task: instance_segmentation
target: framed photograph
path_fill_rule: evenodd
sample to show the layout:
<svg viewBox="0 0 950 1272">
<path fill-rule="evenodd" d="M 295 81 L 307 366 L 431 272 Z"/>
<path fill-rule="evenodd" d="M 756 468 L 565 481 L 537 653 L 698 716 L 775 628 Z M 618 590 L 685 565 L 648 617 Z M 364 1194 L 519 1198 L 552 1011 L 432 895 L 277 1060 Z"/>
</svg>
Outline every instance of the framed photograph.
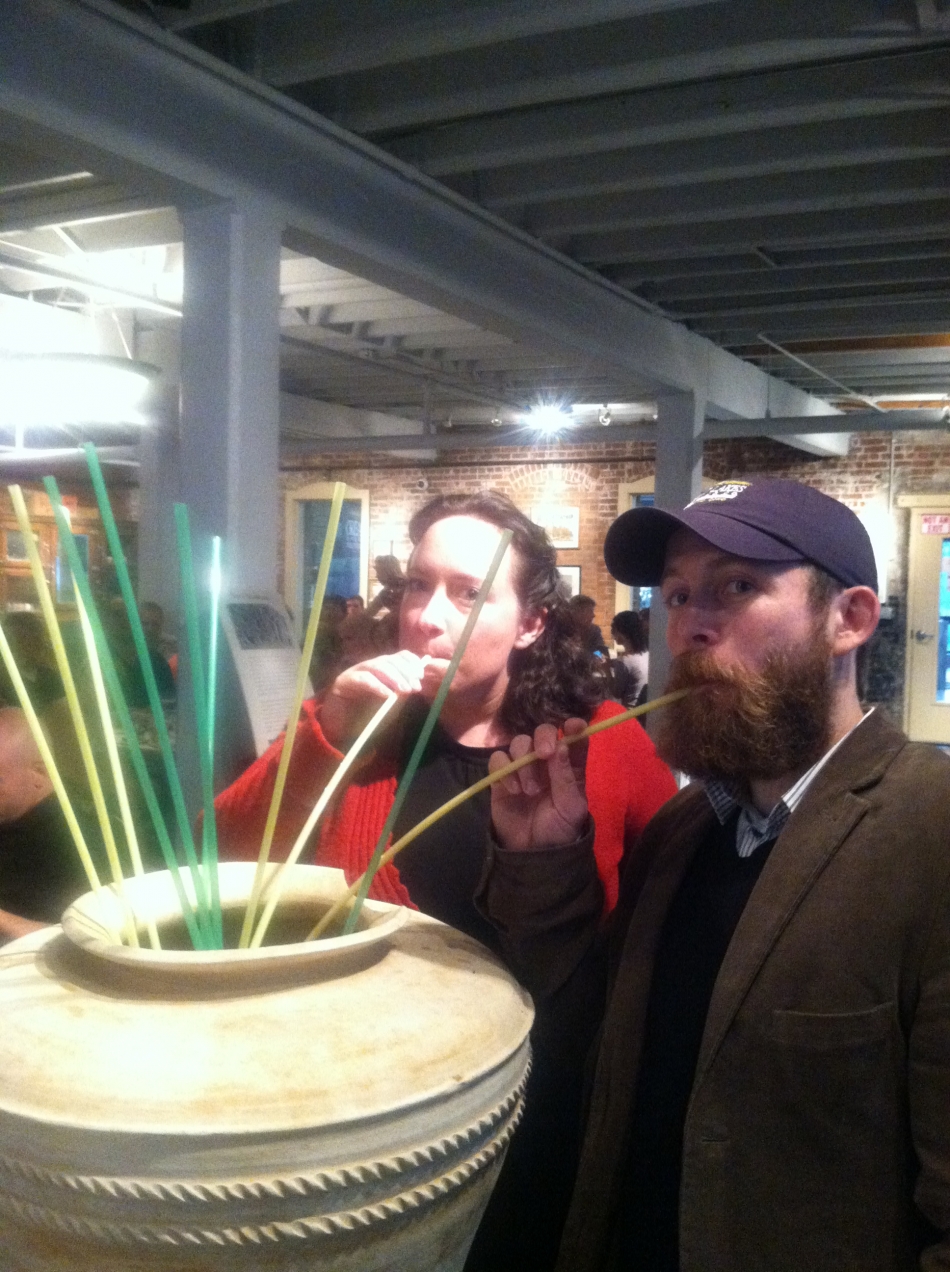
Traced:
<svg viewBox="0 0 950 1272">
<path fill-rule="evenodd" d="M 553 504 L 539 504 L 532 507 L 530 515 L 532 520 L 546 531 L 554 547 L 561 549 L 575 549 L 579 547 L 579 507 Z"/>
<path fill-rule="evenodd" d="M 558 571 L 564 583 L 567 596 L 572 597 L 581 593 L 581 566 L 559 566 Z"/>
</svg>

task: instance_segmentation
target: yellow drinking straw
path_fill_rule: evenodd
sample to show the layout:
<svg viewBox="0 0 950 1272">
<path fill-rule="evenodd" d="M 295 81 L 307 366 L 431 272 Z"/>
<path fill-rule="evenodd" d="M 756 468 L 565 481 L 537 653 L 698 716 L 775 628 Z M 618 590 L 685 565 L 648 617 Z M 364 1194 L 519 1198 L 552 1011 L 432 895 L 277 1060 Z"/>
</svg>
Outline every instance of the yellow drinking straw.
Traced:
<svg viewBox="0 0 950 1272">
<path fill-rule="evenodd" d="M 289 876 L 287 872 L 298 860 L 317 822 L 342 781 L 369 739 L 398 700 L 398 694 L 392 693 L 386 698 L 350 748 L 333 774 L 319 798 L 285 862 L 281 863 L 280 868 L 272 880 L 264 909 L 249 948 L 259 948 Z"/>
<path fill-rule="evenodd" d="M 120 895 L 127 907 L 122 890 L 123 876 L 104 794 L 96 767 L 91 745 L 53 603 L 29 518 L 22 490 L 18 485 L 9 485 L 8 489 L 13 505 L 16 518 L 26 546 L 31 571 L 63 684 L 68 706 L 75 730 L 113 878 Z M 134 921 L 128 911 L 126 923 L 130 944 L 137 946 L 138 942 Z"/>
<path fill-rule="evenodd" d="M 280 756 L 273 794 L 269 810 L 249 901 L 246 909 L 238 948 L 247 948 L 250 942 L 264 880 L 264 870 L 267 863 L 275 831 L 304 695 L 320 616 L 322 609 L 346 487 L 344 482 L 336 482 L 334 486 L 326 532 L 311 607 L 311 611 L 299 666 L 293 704 L 288 720 Z"/>
<path fill-rule="evenodd" d="M 136 876 L 145 875 L 124 777 L 119 756 L 118 747 L 93 631 L 85 607 L 77 589 L 76 601 L 104 735 L 106 746 L 133 869 Z M 151 949 L 161 949 L 158 933 L 154 920 L 148 919 L 147 928 Z"/>
<path fill-rule="evenodd" d="M 465 801 L 537 760 L 539 755 L 533 751 L 489 774 L 439 807 L 406 833 L 383 854 L 377 868 L 385 866 L 404 848 L 431 826 Z M 564 737 L 561 741 L 569 745 L 683 698 L 689 691 L 684 689 L 673 692 L 589 726 L 579 733 Z M 305 939 L 309 940 L 318 938 L 358 892 L 365 876 L 365 871 L 334 903 Z"/>
<path fill-rule="evenodd" d="M 72 836 L 83 868 L 91 888 L 98 893 L 102 888 L 95 866 L 48 742 L 30 699 L 4 631 L 0 625 L 0 655 L 12 682 L 32 735 L 53 786 Z"/>
</svg>

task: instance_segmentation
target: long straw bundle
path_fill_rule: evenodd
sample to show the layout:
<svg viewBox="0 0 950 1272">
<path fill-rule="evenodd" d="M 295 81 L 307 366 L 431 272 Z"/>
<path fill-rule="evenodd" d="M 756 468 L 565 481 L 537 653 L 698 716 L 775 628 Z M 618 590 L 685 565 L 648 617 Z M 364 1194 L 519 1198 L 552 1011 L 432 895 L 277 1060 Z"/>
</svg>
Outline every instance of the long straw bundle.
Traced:
<svg viewBox="0 0 950 1272">
<path fill-rule="evenodd" d="M 477 794 L 539 759 L 537 752 L 532 751 L 489 774 L 446 802 L 413 827 L 384 853 L 377 864 L 376 869 L 389 863 L 395 856 L 440 819 Z M 679 690 L 589 726 L 579 733 L 561 739 L 567 745 L 572 745 L 593 735 L 672 703 L 685 696 L 689 690 Z M 308 935 L 307 940 L 317 939 L 360 891 L 368 888 L 375 870 L 372 862 L 367 869 L 334 903 Z"/>
<path fill-rule="evenodd" d="M 125 738 L 132 766 L 146 805 L 166 866 L 170 871 L 190 938 L 195 948 L 206 948 L 207 942 L 197 921 L 180 875 L 179 866 L 138 740 L 137 735 L 93 596 L 55 480 L 48 477 L 44 482 L 53 507 L 62 546 L 65 550 L 77 594 L 87 615 L 93 633 L 98 660 L 120 728 Z"/>
<path fill-rule="evenodd" d="M 132 634 L 144 681 L 180 837 L 187 863 L 191 870 L 197 903 L 196 919 L 203 945 L 214 945 L 214 936 L 210 916 L 210 901 L 198 863 L 191 826 L 165 720 L 164 713 L 121 541 L 95 448 L 89 443 L 84 448 L 91 478 Z M 164 834 L 159 836 L 164 855 Z"/>
</svg>

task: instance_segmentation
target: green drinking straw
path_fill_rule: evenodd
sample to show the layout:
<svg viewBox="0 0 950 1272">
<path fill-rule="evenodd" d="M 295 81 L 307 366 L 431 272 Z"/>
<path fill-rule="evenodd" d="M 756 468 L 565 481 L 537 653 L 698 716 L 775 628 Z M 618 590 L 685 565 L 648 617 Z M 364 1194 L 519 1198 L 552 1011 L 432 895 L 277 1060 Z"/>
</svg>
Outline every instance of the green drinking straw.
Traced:
<svg viewBox="0 0 950 1272">
<path fill-rule="evenodd" d="M 208 917 L 209 904 L 195 849 L 194 840 L 155 678 L 122 546 L 95 447 L 87 442 L 84 450 L 106 535 L 126 609 L 153 719 L 185 858 L 191 871 L 197 903 L 199 923 L 209 936 Z"/>
<path fill-rule="evenodd" d="M 459 665 L 512 537 L 512 530 L 505 530 L 502 535 L 487 574 L 481 585 L 441 683 L 427 715 L 403 776 L 398 786 L 393 803 L 343 929 L 343 935 L 352 933 L 396 821 L 429 739 L 434 729 Z"/>
<path fill-rule="evenodd" d="M 83 447 L 91 477 L 132 633 L 155 726 L 180 836 L 187 863 L 192 873 L 199 914 L 199 921 L 207 932 L 209 904 L 195 849 L 194 840 L 155 678 L 120 538 L 95 447 L 89 442 Z"/>
<path fill-rule="evenodd" d="M 218 948 L 223 948 L 223 932 L 218 880 L 217 841 L 214 801 L 212 753 L 213 743 L 209 736 L 208 702 L 200 634 L 189 518 L 187 506 L 176 502 L 174 510 L 180 569 L 181 588 L 188 645 L 190 673 L 196 722 L 204 817 L 202 831 L 202 867 L 210 901 L 212 928 Z"/>
<path fill-rule="evenodd" d="M 222 587 L 221 536 L 212 536 L 211 546 L 212 554 L 210 582 L 209 674 L 208 679 L 207 729 L 209 761 L 213 767 L 214 761 L 217 673 L 218 630 Z"/>
<path fill-rule="evenodd" d="M 127 741 L 130 760 L 144 798 L 166 866 L 171 875 L 189 934 L 195 949 L 207 948 L 207 942 L 197 923 L 181 877 L 179 866 L 141 749 L 138 738 L 86 574 L 61 499 L 57 482 L 52 478 L 45 478 L 44 485 L 53 507 L 62 546 L 93 631 L 101 669 L 119 725 Z"/>
</svg>

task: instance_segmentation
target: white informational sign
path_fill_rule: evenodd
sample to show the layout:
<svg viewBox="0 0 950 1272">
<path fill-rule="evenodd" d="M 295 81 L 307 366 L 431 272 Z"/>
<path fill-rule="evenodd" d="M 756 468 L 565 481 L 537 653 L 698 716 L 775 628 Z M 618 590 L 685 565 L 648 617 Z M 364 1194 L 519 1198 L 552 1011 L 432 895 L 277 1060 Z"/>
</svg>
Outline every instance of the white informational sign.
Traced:
<svg viewBox="0 0 950 1272">
<path fill-rule="evenodd" d="M 241 596 L 237 594 L 222 603 L 222 624 L 233 658 L 251 726 L 256 753 L 259 757 L 285 729 L 293 701 L 300 656 L 287 610 L 276 597 Z M 313 695 L 308 679 L 304 697 Z"/>
</svg>

